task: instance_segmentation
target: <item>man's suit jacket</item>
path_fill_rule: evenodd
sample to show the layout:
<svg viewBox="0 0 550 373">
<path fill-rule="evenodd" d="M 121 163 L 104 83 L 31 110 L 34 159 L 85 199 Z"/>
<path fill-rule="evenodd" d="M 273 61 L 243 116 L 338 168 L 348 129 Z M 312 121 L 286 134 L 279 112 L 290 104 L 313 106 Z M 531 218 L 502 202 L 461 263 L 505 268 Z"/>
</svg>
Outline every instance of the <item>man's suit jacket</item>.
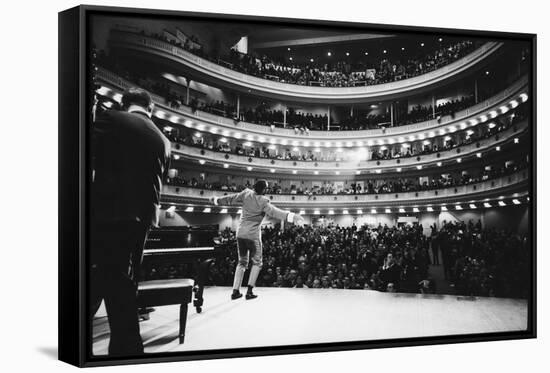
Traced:
<svg viewBox="0 0 550 373">
<path fill-rule="evenodd" d="M 91 188 L 91 205 L 92 217 L 100 222 L 121 221 L 138 221 L 155 227 L 158 223 L 158 216 L 162 183 L 166 179 L 170 158 L 170 142 L 145 113 L 137 112 L 125 112 L 110 110 L 99 115 L 93 125 L 91 150 L 94 178 Z"/>
<path fill-rule="evenodd" d="M 242 206 L 242 211 L 241 218 L 237 232 L 237 237 L 251 239 L 255 240 L 261 238 L 261 224 L 265 215 L 278 220 L 286 220 L 290 212 L 278 208 L 272 205 L 267 197 L 258 194 L 254 191 L 248 188 L 239 193 L 217 198 L 217 204 L 227 206 Z"/>
</svg>

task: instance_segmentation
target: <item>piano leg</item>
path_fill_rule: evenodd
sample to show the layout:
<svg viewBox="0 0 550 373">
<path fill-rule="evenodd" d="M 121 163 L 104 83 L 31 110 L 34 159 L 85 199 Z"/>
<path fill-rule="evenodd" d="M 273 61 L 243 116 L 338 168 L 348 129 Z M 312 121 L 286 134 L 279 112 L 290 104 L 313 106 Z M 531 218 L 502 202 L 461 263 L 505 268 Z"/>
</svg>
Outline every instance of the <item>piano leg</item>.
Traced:
<svg viewBox="0 0 550 373">
<path fill-rule="evenodd" d="M 214 259 L 208 259 L 198 264 L 197 273 L 197 277 L 195 282 L 195 286 L 194 290 L 195 294 L 195 298 L 192 304 L 195 306 L 197 313 L 202 313 L 203 298 L 204 284 L 207 278 L 209 271 L 209 269 Z"/>
<path fill-rule="evenodd" d="M 187 319 L 188 307 L 187 303 L 182 303 L 180 306 L 180 318 L 179 323 L 180 321 L 179 340 L 179 344 L 183 344 L 184 343 L 185 333 L 186 323 Z"/>
</svg>

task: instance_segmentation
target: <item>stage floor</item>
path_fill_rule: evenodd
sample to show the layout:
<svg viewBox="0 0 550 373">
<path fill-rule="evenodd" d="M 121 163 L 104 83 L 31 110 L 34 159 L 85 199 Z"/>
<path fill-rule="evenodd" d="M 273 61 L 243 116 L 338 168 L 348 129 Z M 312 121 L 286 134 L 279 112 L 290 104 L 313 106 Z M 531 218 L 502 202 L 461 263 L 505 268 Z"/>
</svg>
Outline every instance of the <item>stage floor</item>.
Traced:
<svg viewBox="0 0 550 373">
<path fill-rule="evenodd" d="M 515 331 L 526 330 L 528 309 L 526 300 L 475 297 L 467 298 L 448 295 L 393 294 L 367 290 L 255 288 L 259 298 L 252 300 L 230 300 L 231 289 L 227 287 L 208 287 L 204 293 L 205 301 L 202 314 L 197 314 L 194 307 L 189 306 L 185 343 L 180 346 L 177 335 L 179 328 L 179 306 L 156 307 L 156 311 L 150 314 L 150 320 L 139 323 L 146 353 L 201 350 L 248 347 L 286 345 L 412 337 Z M 103 304 L 94 318 L 93 329 L 93 351 L 95 355 L 106 355 L 109 338 L 109 329 Z"/>
</svg>

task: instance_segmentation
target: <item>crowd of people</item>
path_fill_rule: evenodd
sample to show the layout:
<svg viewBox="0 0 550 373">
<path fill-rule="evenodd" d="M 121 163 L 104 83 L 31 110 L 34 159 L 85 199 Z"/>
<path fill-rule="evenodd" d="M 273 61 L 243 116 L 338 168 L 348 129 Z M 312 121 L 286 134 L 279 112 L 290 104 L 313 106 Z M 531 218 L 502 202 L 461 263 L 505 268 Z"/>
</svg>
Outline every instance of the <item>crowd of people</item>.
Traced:
<svg viewBox="0 0 550 373">
<path fill-rule="evenodd" d="M 263 267 L 256 286 L 271 287 L 304 288 L 364 289 L 388 292 L 437 293 L 437 283 L 429 269 L 431 265 L 443 265 L 446 280 L 456 295 L 471 296 L 526 297 L 528 293 L 529 246 L 525 238 L 511 232 L 494 229 L 483 229 L 480 221 L 471 222 L 443 222 L 441 229 L 431 226 L 431 235 L 426 235 L 421 224 L 405 225 L 390 227 L 386 225 L 341 227 L 337 225 L 296 227 L 292 226 L 268 226 L 263 228 Z M 211 271 L 209 283 L 220 286 L 231 286 L 237 258 L 234 232 L 227 228 L 219 234 L 223 242 Z M 165 265 L 147 269 L 143 276 L 149 279 L 178 277 L 184 275 L 184 266 Z"/>
<path fill-rule="evenodd" d="M 518 298 L 527 298 L 529 293 L 529 281 L 530 251 L 527 239 L 510 231 L 494 229 L 482 229 L 481 223 L 447 222 L 432 238 L 432 245 L 436 250 L 441 252 L 442 262 L 446 279 L 454 285 L 456 294 L 472 296 L 492 296 Z"/>
<path fill-rule="evenodd" d="M 375 179 L 366 180 L 361 182 L 353 181 L 349 183 L 345 183 L 324 182 L 319 185 L 306 187 L 302 185 L 281 186 L 276 182 L 268 187 L 267 194 L 279 194 L 306 195 L 310 196 L 319 195 L 379 194 L 392 193 L 414 192 L 447 188 L 468 185 L 511 174 L 527 167 L 528 163 L 524 161 L 517 161 L 507 165 L 494 166 L 489 169 L 485 167 L 476 172 L 469 172 L 449 174 L 439 174 L 431 177 L 419 178 Z M 167 184 L 171 185 L 229 192 L 239 192 L 246 188 L 252 188 L 248 180 L 243 184 L 207 180 L 194 177 L 185 177 L 185 172 L 178 172 L 178 176 L 167 180 Z"/>
<path fill-rule="evenodd" d="M 403 53 L 399 56 L 387 56 L 385 52 L 383 57 L 376 60 L 366 58 L 353 63 L 346 61 L 338 61 L 334 63 L 319 63 L 312 61 L 302 64 L 297 64 L 279 57 L 255 54 L 245 54 L 232 49 L 224 53 L 217 55 L 206 53 L 204 48 L 197 47 L 197 43 L 187 43 L 170 38 L 163 34 L 154 34 L 150 36 L 179 47 L 199 56 L 239 72 L 284 83 L 303 85 L 312 85 L 326 87 L 348 87 L 374 85 L 402 80 L 430 72 L 457 60 L 473 51 L 480 44 L 467 40 L 455 41 L 440 45 L 431 50 L 422 50 L 414 54 Z"/>
<path fill-rule="evenodd" d="M 211 136 L 194 136 L 190 133 L 184 133 L 180 134 L 173 132 L 166 134 L 172 141 L 209 150 L 257 158 L 267 158 L 275 160 L 306 161 L 319 162 L 334 162 L 380 160 L 387 160 L 412 157 L 431 154 L 443 151 L 451 150 L 458 147 L 465 146 L 490 137 L 509 128 L 515 123 L 525 118 L 524 104 L 515 109 L 513 120 L 503 116 L 495 118 L 493 127 L 475 128 L 474 130 L 460 131 L 448 136 L 440 141 L 436 138 L 428 144 L 424 142 L 407 146 L 400 144 L 384 146 L 374 146 L 368 154 L 360 155 L 353 151 L 345 151 L 341 148 L 337 149 L 298 149 L 283 147 L 277 150 L 266 144 L 248 144 L 244 142 L 231 145 L 224 139 Z"/>
</svg>

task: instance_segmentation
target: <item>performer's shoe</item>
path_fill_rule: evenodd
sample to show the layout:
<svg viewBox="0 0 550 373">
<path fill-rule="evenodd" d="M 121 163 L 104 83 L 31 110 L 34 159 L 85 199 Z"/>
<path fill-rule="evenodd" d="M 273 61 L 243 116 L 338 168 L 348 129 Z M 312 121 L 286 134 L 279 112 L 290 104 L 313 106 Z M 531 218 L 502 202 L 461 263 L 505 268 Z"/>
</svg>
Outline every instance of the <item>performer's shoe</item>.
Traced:
<svg viewBox="0 0 550 373">
<path fill-rule="evenodd" d="M 242 292 L 241 294 L 238 290 L 234 290 L 231 296 L 231 299 L 234 300 L 238 299 L 242 297 Z"/>
<path fill-rule="evenodd" d="M 251 292 L 247 292 L 246 296 L 245 297 L 247 300 L 254 299 L 258 297 L 258 295 L 256 295 Z"/>
</svg>

